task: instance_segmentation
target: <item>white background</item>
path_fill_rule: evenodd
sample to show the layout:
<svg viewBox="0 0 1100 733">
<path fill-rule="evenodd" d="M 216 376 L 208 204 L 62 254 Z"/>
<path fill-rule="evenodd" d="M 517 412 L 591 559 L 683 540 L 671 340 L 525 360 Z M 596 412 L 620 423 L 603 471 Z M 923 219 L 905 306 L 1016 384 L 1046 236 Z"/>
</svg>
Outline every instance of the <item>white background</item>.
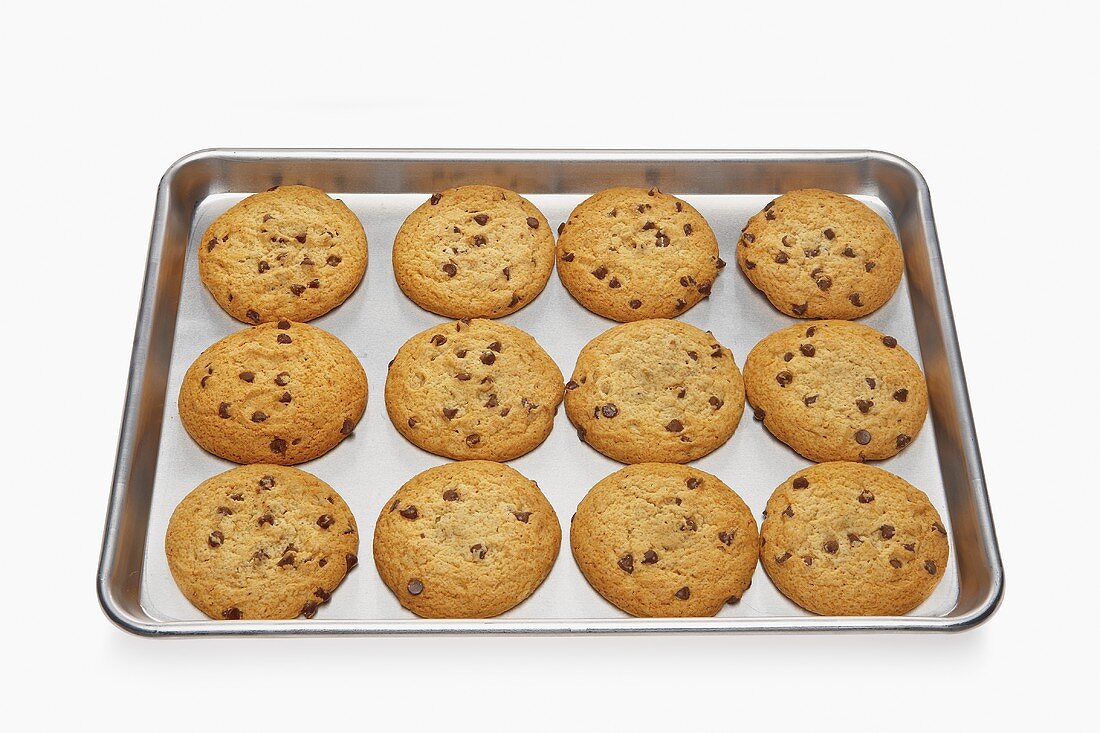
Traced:
<svg viewBox="0 0 1100 733">
<path fill-rule="evenodd" d="M 1059 2 L 970 6 L 876 2 L 843 9 L 819 2 L 696 3 L 399 3 L 264 3 L 250 7 L 191 1 L 126 8 L 97 3 L 8 5 L 0 26 L 0 243 L 0 290 L 5 304 L 0 369 L 4 504 L 1 711 L 35 728 L 101 721 L 123 728 L 192 729 L 437 727 L 449 730 L 636 728 L 703 730 L 746 728 L 948 730 L 988 720 L 1057 726 L 1091 708 L 1096 651 L 1096 455 L 1098 241 L 1096 19 Z M 961 635 L 152 641 L 128 636 L 110 625 L 97 607 L 94 580 L 156 185 L 167 165 L 190 150 L 212 146 L 799 148 L 876 148 L 900 154 L 922 170 L 930 186 L 1007 577 L 1006 601 L 988 624 Z"/>
</svg>

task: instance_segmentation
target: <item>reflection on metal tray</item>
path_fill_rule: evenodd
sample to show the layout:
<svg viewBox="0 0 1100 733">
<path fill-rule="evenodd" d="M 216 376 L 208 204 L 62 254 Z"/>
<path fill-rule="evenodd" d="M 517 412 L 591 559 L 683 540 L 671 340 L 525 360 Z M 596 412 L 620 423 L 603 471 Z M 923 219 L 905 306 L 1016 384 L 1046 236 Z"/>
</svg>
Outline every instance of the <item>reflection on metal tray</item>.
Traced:
<svg viewBox="0 0 1100 733">
<path fill-rule="evenodd" d="M 98 581 L 100 600 L 109 617 L 126 630 L 145 635 L 629 632 L 831 630 L 959 630 L 988 618 L 1001 598 L 1003 579 L 926 185 L 920 174 L 902 159 L 876 152 L 265 150 L 212 150 L 193 154 L 172 165 L 160 184 Z M 892 301 L 863 321 L 895 337 L 924 365 L 930 393 L 930 419 L 912 446 L 879 464 L 926 491 L 949 527 L 952 558 L 934 595 L 905 617 L 820 617 L 804 612 L 776 591 L 760 567 L 742 601 L 711 618 L 636 619 L 619 612 L 588 586 L 568 552 L 568 542 L 546 582 L 529 600 L 500 617 L 486 620 L 424 620 L 407 613 L 384 586 L 369 559 L 373 523 L 385 499 L 413 474 L 445 461 L 409 445 L 389 424 L 382 397 L 387 364 L 407 337 L 443 320 L 415 306 L 398 290 L 388 255 L 403 218 L 435 190 L 471 182 L 497 184 L 521 192 L 542 210 L 555 228 L 586 195 L 613 185 L 657 186 L 691 201 L 711 223 L 726 260 L 735 264 L 734 247 L 746 219 L 783 190 L 820 186 L 858 197 L 883 216 L 899 235 L 906 255 L 906 275 Z M 371 251 L 366 280 L 345 304 L 313 323 L 339 336 L 360 357 L 371 383 L 367 412 L 353 436 L 327 455 L 302 466 L 339 490 L 354 511 L 362 533 L 361 562 L 313 620 L 230 622 L 208 620 L 184 599 L 169 574 L 163 544 L 167 521 L 178 500 L 202 481 L 232 465 L 200 450 L 181 427 L 175 400 L 184 370 L 203 348 L 242 326 L 222 311 L 202 286 L 197 273 L 196 240 L 211 220 L 246 195 L 282 183 L 305 183 L 342 198 L 364 223 Z M 729 443 L 693 464 L 724 479 L 758 515 L 774 487 L 807 462 L 770 436 L 748 412 Z M 620 466 L 579 442 L 562 410 L 546 443 L 509 464 L 538 482 L 565 524 L 590 486 Z M 732 264 L 717 280 L 711 296 L 682 317 L 731 347 L 739 366 L 757 340 L 794 320 L 774 310 Z M 554 274 L 541 297 L 504 320 L 533 334 L 568 376 L 581 346 L 613 324 L 574 303 Z"/>
</svg>

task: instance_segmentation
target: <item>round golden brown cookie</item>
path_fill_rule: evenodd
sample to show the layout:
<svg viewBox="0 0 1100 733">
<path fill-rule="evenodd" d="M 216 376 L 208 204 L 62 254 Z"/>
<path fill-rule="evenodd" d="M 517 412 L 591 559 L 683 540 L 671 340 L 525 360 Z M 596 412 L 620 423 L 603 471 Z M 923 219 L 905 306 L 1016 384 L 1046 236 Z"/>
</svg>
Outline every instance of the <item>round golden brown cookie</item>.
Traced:
<svg viewBox="0 0 1100 733">
<path fill-rule="evenodd" d="M 555 363 L 530 335 L 519 329 L 496 321 L 476 319 L 468 323 L 458 321 L 433 327 L 407 340 L 392 362 L 387 377 L 385 398 L 388 413 L 397 430 L 414 444 L 433 453 L 455 459 L 511 460 L 534 449 L 549 435 L 563 394 L 563 376 Z"/>
<path fill-rule="evenodd" d="M 815 461 L 885 459 L 896 454 L 912 442 L 924 422 L 927 411 L 927 388 L 919 365 L 894 339 L 860 323 L 834 320 L 789 326 L 766 337 L 753 348 L 745 362 L 745 385 L 749 404 L 771 433 L 806 458 Z"/>
<path fill-rule="evenodd" d="M 671 318 L 684 312 L 709 295 L 718 271 L 726 264 L 720 259 L 716 237 L 703 216 L 691 205 L 674 196 L 650 189 L 620 187 L 604 190 L 590 197 L 575 208 L 561 228 L 557 248 L 558 273 L 565 287 L 584 307 L 602 316 L 623 322 L 654 318 Z"/>
<path fill-rule="evenodd" d="M 903 254 L 899 242 L 884 220 L 863 203 L 838 193 L 820 189 L 802 189 L 783 194 L 749 220 L 738 243 L 737 254 L 739 264 L 754 286 L 761 290 L 778 310 L 786 314 L 802 318 L 854 319 L 867 315 L 887 302 L 900 283 L 904 267 Z"/>
<path fill-rule="evenodd" d="M 643 463 L 626 467 L 599 481 L 582 500 L 571 523 L 570 542 L 573 554 L 585 578 L 606 600 L 634 616 L 713 616 L 727 603 L 737 603 L 751 582 L 759 551 L 757 528 L 751 512 L 739 496 L 717 477 L 691 467 L 664 463 Z"/>
<path fill-rule="evenodd" d="M 653 319 L 614 326 L 583 347 L 572 376 L 566 386 L 565 407 L 582 440 L 609 457 L 624 463 L 651 461 L 682 463 L 698 459 L 722 445 L 735 431 L 744 410 L 744 384 L 732 353 L 718 343 L 712 334 L 675 320 Z"/>
<path fill-rule="evenodd" d="M 848 462 L 823 463 L 797 472 L 775 490 L 768 502 L 761 530 L 761 559 L 767 574 L 783 594 L 808 611 L 826 615 L 898 615 L 906 613 L 928 598 L 944 574 L 949 553 L 946 528 L 925 494 L 899 477 L 873 466 Z"/>
<path fill-rule="evenodd" d="M 560 546 L 561 532 L 556 514 L 535 483 L 506 465 L 487 461 L 466 461 L 442 465 L 423 472 L 406 482 L 384 506 L 376 524 L 373 547 L 376 565 L 383 580 L 404 607 L 425 618 L 485 618 L 499 615 L 527 599 L 543 581 L 554 564 Z"/>
<path fill-rule="evenodd" d="M 199 271 L 204 284 L 224 310 L 238 320 L 252 324 L 285 318 L 301 322 L 317 318 L 343 303 L 358 286 L 366 271 L 368 255 L 367 240 L 360 221 L 341 200 L 333 199 L 317 188 L 289 184 L 247 197 L 217 218 L 206 230 L 199 245 Z"/>
<path fill-rule="evenodd" d="M 186 598 L 212 619 L 289 619 L 302 615 L 311 619 L 357 562 L 358 536 L 355 519 L 343 499 L 327 483 L 299 469 L 275 465 L 258 464 L 237 467 L 206 480 L 184 498 L 172 513 L 165 540 L 165 550 L 173 577 Z"/>
<path fill-rule="evenodd" d="M 515 192 L 493 186 L 467 185 L 437 193 L 408 216 L 395 237 L 392 258 L 396 280 L 406 295 L 424 309 L 452 318 L 496 318 L 516 311 L 532 301 L 544 288 L 553 267 L 554 238 L 548 222 L 535 206 Z"/>
<path fill-rule="evenodd" d="M 308 461 L 326 453 L 351 433 L 363 414 L 367 398 L 367 378 L 357 358 L 338 338 L 316 327 L 282 320 L 232 333 L 205 350 L 187 370 L 179 393 L 178 410 L 185 429 L 205 450 L 238 463 L 271 463 L 290 465 Z"/>
</svg>

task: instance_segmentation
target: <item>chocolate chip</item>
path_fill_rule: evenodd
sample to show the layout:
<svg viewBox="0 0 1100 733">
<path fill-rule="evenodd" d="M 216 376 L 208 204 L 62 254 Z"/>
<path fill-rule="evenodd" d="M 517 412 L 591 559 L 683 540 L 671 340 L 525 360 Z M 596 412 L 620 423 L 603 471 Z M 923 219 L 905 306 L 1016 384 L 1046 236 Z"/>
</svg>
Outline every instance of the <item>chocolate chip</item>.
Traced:
<svg viewBox="0 0 1100 733">
<path fill-rule="evenodd" d="M 889 564 L 896 569 L 900 569 L 902 566 L 902 562 L 894 557 L 889 560 Z"/>
<path fill-rule="evenodd" d="M 430 204 L 434 206 L 438 204 L 442 197 L 442 193 L 434 193 L 430 199 Z"/>
<path fill-rule="evenodd" d="M 229 498 L 233 500 L 234 501 L 243 501 L 243 494 L 238 492 L 230 495 Z"/>
<path fill-rule="evenodd" d="M 447 338 L 441 334 L 435 334 L 430 338 L 430 343 L 436 346 L 442 346 L 447 342 Z"/>
<path fill-rule="evenodd" d="M 216 511 L 219 515 L 228 516 L 233 514 L 233 511 L 229 507 L 223 506 L 216 507 Z"/>
<path fill-rule="evenodd" d="M 277 563 L 277 567 L 283 567 L 294 564 L 295 556 L 293 552 L 288 552 L 283 555 Z"/>
<path fill-rule="evenodd" d="M 856 405 L 860 412 L 865 414 L 869 412 L 871 408 L 874 404 L 872 400 L 866 400 L 860 399 L 856 401 Z"/>
<path fill-rule="evenodd" d="M 457 273 L 457 269 L 456 265 L 450 262 L 447 262 L 442 265 L 442 271 L 450 277 L 454 277 Z"/>
<path fill-rule="evenodd" d="M 870 491 L 866 490 L 862 490 L 858 497 L 859 503 L 865 504 L 874 501 L 875 497 Z"/>
<path fill-rule="evenodd" d="M 358 557 L 354 554 L 349 553 L 345 555 L 347 571 L 349 571 L 353 568 L 358 565 Z"/>
<path fill-rule="evenodd" d="M 689 586 L 685 586 L 676 591 L 675 595 L 678 599 L 683 600 L 689 600 L 691 593 Z"/>
<path fill-rule="evenodd" d="M 792 485 L 794 489 L 803 489 L 808 488 L 809 484 L 807 477 L 800 476 L 793 479 Z"/>
<path fill-rule="evenodd" d="M 292 339 L 289 335 L 285 334 L 278 334 L 277 338 L 277 342 L 281 344 L 288 344 L 292 343 Z"/>
<path fill-rule="evenodd" d="M 783 356 L 783 360 L 786 362 L 790 362 L 794 357 L 794 356 L 793 352 L 786 352 Z"/>
<path fill-rule="evenodd" d="M 345 418 L 341 426 L 340 431 L 341 435 L 347 435 L 351 433 L 355 426 L 355 424 L 349 419 Z"/>
<path fill-rule="evenodd" d="M 289 382 L 290 377 L 289 373 L 285 372 L 280 372 L 274 379 L 274 383 L 279 386 L 286 386 Z"/>
<path fill-rule="evenodd" d="M 695 279 L 689 276 L 682 276 L 679 281 L 682 287 L 689 287 L 695 284 Z"/>
<path fill-rule="evenodd" d="M 558 225 L 557 232 L 559 236 L 563 233 L 567 222 L 563 222 Z M 572 261 L 572 255 L 570 255 L 569 259 L 565 261 Z M 565 259 L 564 257 L 563 255 L 563 259 Z"/>
<path fill-rule="evenodd" d="M 407 519 L 411 520 L 415 520 L 419 517 L 417 508 L 413 505 L 411 505 L 403 509 L 398 513 Z"/>
<path fill-rule="evenodd" d="M 637 309 L 641 307 L 643 301 L 636 299 L 632 299 L 634 300 L 629 301 L 629 307 L 632 309 Z"/>
<path fill-rule="evenodd" d="M 853 292 L 848 297 L 849 301 L 856 307 L 862 307 L 863 303 L 860 292 Z"/>
<path fill-rule="evenodd" d="M 755 237 L 752 233 L 746 232 L 742 234 L 742 238 L 746 243 L 751 244 L 755 241 Z"/>
<path fill-rule="evenodd" d="M 230 417 L 230 413 L 229 410 L 231 405 L 227 402 L 222 402 L 219 406 L 218 413 L 219 417 L 224 419 Z"/>
<path fill-rule="evenodd" d="M 924 563 L 924 568 L 929 574 L 935 576 L 937 569 L 935 562 L 931 560 L 926 560 Z"/>
<path fill-rule="evenodd" d="M 800 347 L 800 351 L 804 356 L 808 357 L 812 357 L 815 355 L 816 351 L 815 347 L 811 344 L 801 344 Z"/>
<path fill-rule="evenodd" d="M 270 442 L 269 447 L 272 452 L 278 454 L 284 454 L 287 448 L 287 444 L 285 440 L 277 437 Z"/>
<path fill-rule="evenodd" d="M 655 244 L 658 248 L 662 248 L 670 246 L 670 238 L 663 231 L 659 231 L 656 235 L 656 239 Z"/>
<path fill-rule="evenodd" d="M 766 413 L 762 408 L 753 407 L 753 416 L 755 420 L 759 421 L 763 421 L 766 417 Z"/>
<path fill-rule="evenodd" d="M 491 351 L 487 351 L 482 353 L 480 360 L 483 364 L 487 365 L 491 365 L 495 362 L 496 358 L 495 354 Z"/>
<path fill-rule="evenodd" d="M 884 336 L 882 339 L 882 343 L 888 348 L 893 348 L 897 346 L 897 341 L 894 337 L 890 336 Z"/>
<path fill-rule="evenodd" d="M 569 380 L 565 385 L 566 390 L 572 391 L 576 389 L 580 386 L 577 382 L 573 380 Z"/>
<path fill-rule="evenodd" d="M 871 389 L 875 389 L 877 385 L 876 379 L 872 378 L 865 378 L 865 380 L 868 385 Z"/>
<path fill-rule="evenodd" d="M 903 402 L 907 401 L 908 394 L 908 390 L 904 388 L 900 388 L 893 393 L 893 397 L 896 401 Z"/>
<path fill-rule="evenodd" d="M 883 524 L 879 529 L 881 535 L 884 540 L 888 540 L 892 538 L 895 534 L 895 528 L 893 525 Z"/>
<path fill-rule="evenodd" d="M 868 272 L 872 271 L 876 265 L 877 264 L 873 261 L 869 261 L 865 263 L 865 271 Z"/>
<path fill-rule="evenodd" d="M 827 228 L 822 232 L 827 240 L 834 240 L 835 234 L 831 228 Z"/>
<path fill-rule="evenodd" d="M 806 406 L 810 406 L 816 402 L 818 398 L 818 395 L 809 395 L 804 397 L 803 401 Z"/>
<path fill-rule="evenodd" d="M 217 242 L 217 238 L 213 238 L 207 242 L 207 251 L 209 252 L 213 250 L 216 246 Z"/>
<path fill-rule="evenodd" d="M 592 271 L 593 276 L 600 280 L 602 280 L 608 273 L 608 269 L 603 266 L 599 266 L 596 270 Z"/>
<path fill-rule="evenodd" d="M 615 277 L 611 277 L 613 278 L 609 282 L 609 287 L 614 289 L 621 288 L 621 282 Z"/>
<path fill-rule="evenodd" d="M 219 531 L 213 531 L 208 538 L 208 542 L 209 546 L 213 548 L 217 548 L 221 546 L 224 542 L 224 538 L 223 534 Z"/>
<path fill-rule="evenodd" d="M 223 610 L 221 613 L 222 618 L 228 620 L 239 620 L 243 618 L 243 615 L 239 608 L 235 607 L 230 607 Z"/>
<path fill-rule="evenodd" d="M 273 526 L 274 524 L 274 516 L 270 513 L 265 513 L 258 518 L 258 526 L 262 526 L 266 524 Z"/>
<path fill-rule="evenodd" d="M 296 296 L 300 296 L 305 291 L 306 287 L 300 284 L 292 284 L 290 287 L 291 292 Z"/>
<path fill-rule="evenodd" d="M 861 445 L 867 445 L 871 439 L 871 435 L 868 431 L 864 429 L 857 430 L 854 435 L 854 438 L 857 443 Z"/>
<path fill-rule="evenodd" d="M 448 489 L 442 493 L 442 497 L 444 500 L 449 502 L 458 500 L 459 496 L 456 490 L 452 489 Z"/>
<path fill-rule="evenodd" d="M 407 590 L 410 595 L 417 596 L 423 592 L 424 586 L 420 580 L 414 578 L 409 581 L 407 585 Z"/>
<path fill-rule="evenodd" d="M 825 543 L 823 547 L 826 552 L 830 554 L 835 554 L 838 552 L 839 546 L 838 542 L 835 540 L 830 540 Z"/>
<path fill-rule="evenodd" d="M 303 233 L 295 236 L 295 239 L 301 244 L 305 244 L 307 237 L 307 233 Z"/>
<path fill-rule="evenodd" d="M 259 323 L 261 318 L 259 314 L 255 311 L 250 309 L 246 312 L 246 316 L 254 323 Z"/>
<path fill-rule="evenodd" d="M 808 303 L 804 303 L 800 305 L 796 304 L 792 304 L 792 309 L 793 313 L 800 316 L 805 314 L 807 310 Z"/>
<path fill-rule="evenodd" d="M 494 408 L 499 405 L 496 393 L 491 393 L 485 405 L 486 408 Z"/>
<path fill-rule="evenodd" d="M 718 538 L 724 545 L 730 546 L 733 542 L 735 538 L 736 531 L 732 529 L 727 532 L 725 531 L 719 532 Z"/>
<path fill-rule="evenodd" d="M 896 448 L 901 449 L 905 447 L 910 444 L 912 440 L 911 436 L 904 434 L 899 434 L 896 439 Z"/>
<path fill-rule="evenodd" d="M 417 424 L 418 424 L 416 419 L 414 418 L 409 418 L 407 422 L 409 428 L 415 428 Z"/>
<path fill-rule="evenodd" d="M 696 351 L 692 350 L 687 352 L 687 354 L 693 361 L 697 361 L 698 359 L 698 354 Z"/>
<path fill-rule="evenodd" d="M 251 417 L 251 421 L 257 423 L 266 421 L 268 419 L 268 415 L 262 411 L 257 410 L 252 413 Z"/>
<path fill-rule="evenodd" d="M 932 526 L 933 530 L 945 536 L 947 535 L 945 527 L 939 521 L 935 521 Z"/>
<path fill-rule="evenodd" d="M 849 543 L 853 545 L 859 543 L 861 544 L 863 541 L 859 536 L 854 533 L 848 533 L 847 536 Z"/>
<path fill-rule="evenodd" d="M 466 437 L 465 442 L 469 447 L 473 447 L 479 444 L 480 440 L 480 435 L 477 433 L 472 433 Z"/>
<path fill-rule="evenodd" d="M 331 254 L 326 258 L 326 264 L 334 267 L 341 263 L 342 259 L 339 255 Z"/>
<path fill-rule="evenodd" d="M 311 288 L 315 289 L 320 287 L 320 282 L 318 279 L 314 279 L 310 281 L 309 280 L 308 287 Z"/>
<path fill-rule="evenodd" d="M 697 531 L 697 525 L 693 518 L 689 517 L 685 519 L 685 523 L 680 527 L 680 531 L 684 531 L 686 530 L 693 531 Z M 675 501 L 678 505 L 682 502 L 679 498 Z"/>
<path fill-rule="evenodd" d="M 704 282 L 699 284 L 697 288 L 698 292 L 706 296 L 710 296 L 712 289 L 712 285 L 708 282 Z"/>
<path fill-rule="evenodd" d="M 708 401 L 711 406 L 716 410 L 721 408 L 724 404 L 722 400 L 715 396 L 711 396 Z"/>
<path fill-rule="evenodd" d="M 776 563 L 781 564 L 785 563 L 791 556 L 791 554 L 788 550 L 781 555 L 778 555 L 774 557 Z"/>
<path fill-rule="evenodd" d="M 677 433 L 681 432 L 684 428 L 682 422 L 676 419 L 674 419 L 665 425 L 666 431 Z"/>
<path fill-rule="evenodd" d="M 517 520 L 524 523 L 529 523 L 529 518 L 532 512 L 528 511 L 521 512 L 512 512 Z"/>
<path fill-rule="evenodd" d="M 820 290 L 825 291 L 829 290 L 833 283 L 831 279 L 828 275 L 821 275 L 815 279 L 815 281 Z"/>
<path fill-rule="evenodd" d="M 627 554 L 618 560 L 618 567 L 628 573 L 633 573 L 634 565 L 634 560 L 632 554 Z"/>
<path fill-rule="evenodd" d="M 613 418 L 617 416 L 618 412 L 616 405 L 612 403 L 607 403 L 600 408 L 601 415 L 606 418 Z"/>
<path fill-rule="evenodd" d="M 780 372 L 776 376 L 776 380 L 778 384 L 782 387 L 786 387 L 793 382 L 793 376 L 791 372 L 785 370 Z"/>
<path fill-rule="evenodd" d="M 774 261 L 779 264 L 784 264 L 788 262 L 789 258 L 785 252 L 779 251 L 774 257 Z"/>
<path fill-rule="evenodd" d="M 792 507 L 789 503 L 782 513 L 785 516 L 793 518 L 794 514 Z"/>
<path fill-rule="evenodd" d="M 291 325 L 290 320 L 282 319 L 277 322 L 277 328 L 281 330 L 286 330 L 290 329 Z"/>
<path fill-rule="evenodd" d="M 808 258 L 812 258 L 817 257 L 820 253 L 820 248 L 815 248 L 811 249 L 804 249 L 804 255 Z"/>
</svg>

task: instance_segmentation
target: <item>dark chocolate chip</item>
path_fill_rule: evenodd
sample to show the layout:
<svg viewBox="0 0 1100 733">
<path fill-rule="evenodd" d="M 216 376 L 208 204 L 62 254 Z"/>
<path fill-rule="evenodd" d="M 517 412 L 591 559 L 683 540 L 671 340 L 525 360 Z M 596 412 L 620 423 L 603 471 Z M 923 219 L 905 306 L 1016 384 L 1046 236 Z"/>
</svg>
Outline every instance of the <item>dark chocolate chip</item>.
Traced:
<svg viewBox="0 0 1100 733">
<path fill-rule="evenodd" d="M 296 296 L 299 296 L 303 294 L 306 288 L 306 286 L 299 284 L 292 284 L 290 287 L 291 292 Z"/>
<path fill-rule="evenodd" d="M 683 600 L 689 600 L 691 593 L 689 586 L 685 586 L 676 591 L 675 595 L 678 599 Z"/>
<path fill-rule="evenodd" d="M 323 529 L 327 529 L 334 524 L 334 519 L 331 515 L 323 514 L 316 519 L 316 524 Z"/>
<path fill-rule="evenodd" d="M 273 526 L 274 524 L 274 516 L 270 513 L 266 513 L 258 518 L 258 525 L 262 526 L 266 524 Z"/>
<path fill-rule="evenodd" d="M 834 240 L 835 234 L 831 228 L 827 228 L 822 232 L 827 240 Z"/>
<path fill-rule="evenodd" d="M 289 373 L 285 372 L 280 372 L 274 379 L 274 383 L 279 386 L 286 386 L 289 382 L 290 377 Z"/>
<path fill-rule="evenodd" d="M 860 412 L 864 414 L 868 413 L 874 404 L 872 400 L 866 400 L 860 399 L 856 401 L 856 405 Z"/>
<path fill-rule="evenodd" d="M 780 372 L 776 376 L 776 380 L 778 384 L 782 387 L 786 387 L 793 382 L 793 376 L 791 372 L 785 370 Z"/>
<path fill-rule="evenodd" d="M 674 419 L 665 425 L 666 431 L 677 433 L 683 431 L 684 427 L 681 421 Z"/>
<path fill-rule="evenodd" d="M 808 357 L 812 357 L 815 355 L 816 351 L 815 347 L 811 344 L 800 344 L 800 351 L 804 356 Z"/>
<path fill-rule="evenodd" d="M 912 440 L 911 436 L 904 434 L 899 434 L 896 439 L 896 448 L 901 449 L 905 447 L 910 444 Z"/>
<path fill-rule="evenodd" d="M 859 503 L 865 504 L 874 501 L 875 497 L 870 491 L 866 490 L 862 490 L 858 497 Z"/>
<path fill-rule="evenodd" d="M 934 576 L 937 572 L 937 568 L 935 562 L 931 560 L 926 560 L 924 563 L 924 568 L 929 574 Z"/>
<path fill-rule="evenodd" d="M 577 382 L 573 380 L 569 380 L 565 385 L 566 390 L 572 391 L 576 389 L 580 386 Z"/>
<path fill-rule="evenodd" d="M 823 548 L 827 553 L 831 554 L 835 554 L 838 552 L 839 546 L 838 542 L 835 540 L 829 540 L 824 544 Z"/>
<path fill-rule="evenodd" d="M 398 513 L 406 519 L 415 520 L 419 517 L 417 508 L 413 505 L 411 505 L 403 509 Z"/>
<path fill-rule="evenodd" d="M 802 476 L 798 476 L 793 480 L 792 485 L 794 489 L 803 489 L 808 488 L 809 482 L 807 478 Z"/>
<path fill-rule="evenodd" d="M 287 447 L 287 442 L 283 439 L 276 437 L 270 442 L 269 447 L 272 452 L 278 454 L 285 454 Z"/>
<path fill-rule="evenodd" d="M 409 418 L 407 422 L 409 428 L 415 428 L 417 424 L 418 424 L 416 419 L 414 418 Z"/>
<path fill-rule="evenodd" d="M 252 413 L 251 417 L 251 421 L 257 423 L 266 421 L 268 419 L 268 415 L 262 411 L 257 410 Z"/>
<path fill-rule="evenodd" d="M 347 570 L 349 571 L 353 568 L 357 566 L 358 562 L 357 555 L 349 553 L 345 557 Z"/>
<path fill-rule="evenodd" d="M 457 269 L 456 265 L 450 262 L 447 262 L 442 265 L 442 271 L 450 277 L 454 277 L 457 273 Z"/>
<path fill-rule="evenodd" d="M 223 610 L 221 613 L 222 618 L 228 620 L 239 620 L 243 618 L 243 615 L 239 608 L 235 607 L 230 607 Z"/>
<path fill-rule="evenodd" d="M 864 429 L 857 430 L 854 435 L 854 438 L 857 443 L 861 445 L 867 445 L 871 440 L 871 435 L 868 431 Z"/>
<path fill-rule="evenodd" d="M 753 416 L 755 420 L 759 421 L 763 421 L 766 417 L 766 413 L 762 408 L 753 407 Z"/>
<path fill-rule="evenodd" d="M 230 403 L 222 402 L 219 406 L 218 413 L 219 417 L 224 419 L 230 417 Z"/>
<path fill-rule="evenodd" d="M 894 557 L 889 560 L 889 564 L 896 569 L 900 569 L 902 566 L 902 562 Z"/>
<path fill-rule="evenodd" d="M 260 315 L 255 311 L 250 309 L 246 312 L 246 316 L 254 323 L 260 323 Z"/>
<path fill-rule="evenodd" d="M 815 280 L 816 283 L 820 290 L 826 291 L 830 289 L 833 283 L 831 277 L 827 275 L 819 275 Z"/>
<path fill-rule="evenodd" d="M 517 520 L 523 523 L 529 523 L 529 518 L 532 512 L 528 511 L 521 512 L 512 512 Z"/>
<path fill-rule="evenodd" d="M 774 557 L 776 563 L 781 564 L 785 563 L 791 556 L 791 554 L 788 550 L 781 555 L 778 555 Z"/>
<path fill-rule="evenodd" d="M 711 406 L 716 410 L 721 408 L 724 404 L 722 400 L 716 396 L 711 396 L 708 401 Z"/>
<path fill-rule="evenodd" d="M 480 360 L 483 364 L 487 365 L 491 365 L 495 362 L 496 358 L 495 354 L 491 351 L 487 351 L 482 353 Z"/>
<path fill-rule="evenodd" d="M 808 303 L 804 303 L 800 305 L 798 304 L 792 304 L 792 310 L 795 314 L 800 316 L 805 314 L 807 310 Z"/>
<path fill-rule="evenodd" d="M 809 395 L 804 397 L 803 401 L 806 406 L 810 406 L 816 402 L 818 398 L 818 395 Z"/>
<path fill-rule="evenodd" d="M 355 426 L 355 425 L 349 418 L 345 418 L 341 426 L 340 431 L 341 435 L 347 435 L 351 433 Z"/>
<path fill-rule="evenodd" d="M 628 304 L 631 309 L 637 309 L 641 307 L 643 301 L 636 299 L 632 299 Z"/>
<path fill-rule="evenodd" d="M 278 334 L 277 338 L 277 342 L 281 344 L 288 344 L 292 343 L 292 339 L 289 335 L 285 334 Z"/>
<path fill-rule="evenodd" d="M 444 500 L 449 502 L 458 500 L 459 496 L 456 490 L 452 489 L 448 489 L 442 493 L 442 497 Z"/>
<path fill-rule="evenodd" d="M 932 526 L 933 530 L 945 536 L 947 535 L 945 527 L 939 521 L 935 521 Z"/>
<path fill-rule="evenodd" d="M 860 292 L 853 292 L 848 297 L 849 301 L 856 307 L 862 307 L 863 303 Z"/>
<path fill-rule="evenodd" d="M 288 330 L 291 326 L 290 320 L 282 319 L 277 322 L 277 328 L 281 330 Z"/>
<path fill-rule="evenodd" d="M 718 538 L 724 545 L 730 546 L 733 542 L 735 538 L 736 532 L 735 530 L 731 529 L 732 530 L 719 532 Z"/>
<path fill-rule="evenodd" d="M 895 526 L 888 524 L 883 524 L 879 529 L 881 535 L 884 540 L 888 540 L 892 538 L 895 534 Z"/>
<path fill-rule="evenodd" d="M 472 433 L 466 437 L 465 442 L 469 447 L 473 447 L 479 444 L 480 440 L 480 435 L 477 433 Z"/>
<path fill-rule="evenodd" d="M 442 197 L 442 193 L 434 193 L 430 199 L 430 204 L 434 206 L 438 204 Z"/>
<path fill-rule="evenodd" d="M 633 573 L 634 565 L 634 559 L 631 554 L 627 554 L 618 560 L 618 567 L 628 573 Z"/>
<path fill-rule="evenodd" d="M 871 389 L 875 389 L 877 385 L 876 379 L 872 378 L 865 378 L 865 380 L 868 385 Z"/>
<path fill-rule="evenodd" d="M 326 264 L 334 267 L 341 263 L 342 259 L 339 255 L 331 254 L 326 258 Z"/>
<path fill-rule="evenodd" d="M 788 262 L 789 258 L 787 254 L 783 251 L 779 251 L 774 257 L 774 261 L 779 264 L 784 264 Z"/>
<path fill-rule="evenodd" d="M 224 541 L 224 535 L 219 531 L 214 530 L 208 537 L 208 543 L 210 547 L 215 548 L 220 547 Z"/>
<path fill-rule="evenodd" d="M 409 581 L 407 585 L 407 590 L 410 595 L 417 596 L 423 592 L 424 586 L 420 580 L 414 578 Z"/>
<path fill-rule="evenodd" d="M 600 280 L 602 280 L 608 273 L 608 269 L 603 266 L 599 266 L 596 270 L 592 271 L 593 276 Z"/>
<path fill-rule="evenodd" d="M 884 336 L 882 339 L 882 343 L 889 348 L 893 348 L 897 346 L 897 341 L 894 337 L 890 336 Z"/>
<path fill-rule="evenodd" d="M 908 394 L 908 390 L 904 388 L 900 388 L 893 393 L 893 397 L 896 401 L 903 402 L 907 401 Z"/>
</svg>

